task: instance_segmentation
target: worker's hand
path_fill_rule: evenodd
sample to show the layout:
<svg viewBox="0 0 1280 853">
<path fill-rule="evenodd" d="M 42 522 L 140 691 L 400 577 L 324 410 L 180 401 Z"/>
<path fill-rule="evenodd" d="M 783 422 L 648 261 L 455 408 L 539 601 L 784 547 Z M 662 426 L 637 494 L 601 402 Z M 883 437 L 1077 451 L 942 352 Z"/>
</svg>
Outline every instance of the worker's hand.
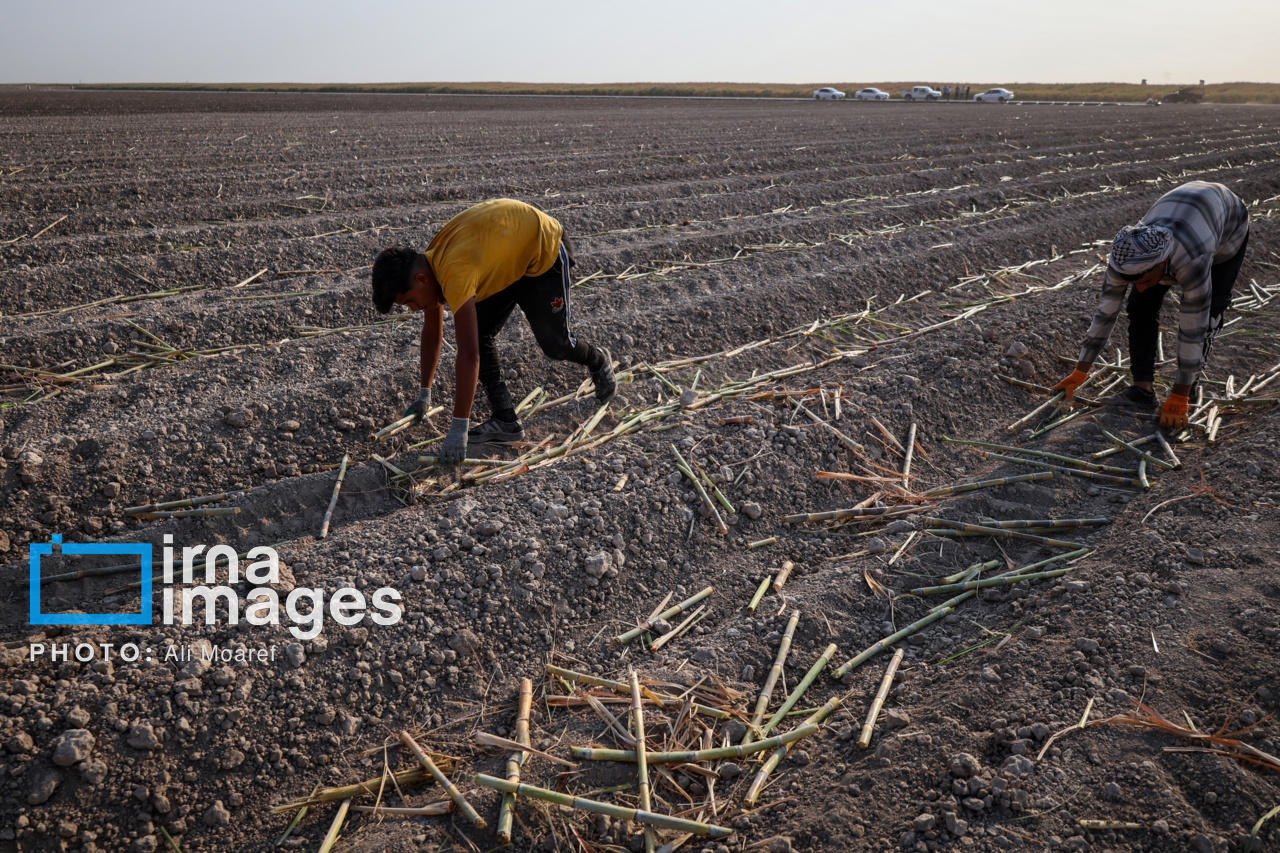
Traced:
<svg viewBox="0 0 1280 853">
<path fill-rule="evenodd" d="M 1076 369 L 1069 375 L 1051 388 L 1052 391 L 1064 393 L 1066 401 L 1072 401 L 1077 388 L 1087 380 L 1088 374 L 1084 371 Z"/>
<path fill-rule="evenodd" d="M 414 424 L 422 423 L 426 413 L 430 408 L 431 392 L 431 388 L 420 388 L 419 394 L 415 401 L 405 411 L 403 417 L 415 416 Z"/>
<path fill-rule="evenodd" d="M 448 466 L 460 466 L 465 458 L 468 442 L 469 418 L 462 418 L 454 417 L 449 431 L 443 441 L 439 455 L 440 464 Z"/>
<path fill-rule="evenodd" d="M 1166 430 L 1176 430 L 1185 429 L 1188 425 L 1188 396 L 1183 394 L 1170 393 L 1162 407 L 1159 418 L 1159 425 Z"/>
</svg>

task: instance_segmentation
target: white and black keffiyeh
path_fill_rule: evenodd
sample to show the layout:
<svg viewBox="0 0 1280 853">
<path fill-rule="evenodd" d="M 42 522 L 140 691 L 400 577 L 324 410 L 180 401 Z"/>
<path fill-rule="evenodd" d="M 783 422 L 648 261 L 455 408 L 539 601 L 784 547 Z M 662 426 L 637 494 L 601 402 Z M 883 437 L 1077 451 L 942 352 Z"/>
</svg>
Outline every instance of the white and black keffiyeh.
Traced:
<svg viewBox="0 0 1280 853">
<path fill-rule="evenodd" d="M 1175 247 L 1173 233 L 1166 227 L 1139 224 L 1126 226 L 1119 231 L 1114 239 L 1109 260 L 1110 266 L 1123 275 L 1135 275 L 1146 271 L 1169 258 Z"/>
</svg>

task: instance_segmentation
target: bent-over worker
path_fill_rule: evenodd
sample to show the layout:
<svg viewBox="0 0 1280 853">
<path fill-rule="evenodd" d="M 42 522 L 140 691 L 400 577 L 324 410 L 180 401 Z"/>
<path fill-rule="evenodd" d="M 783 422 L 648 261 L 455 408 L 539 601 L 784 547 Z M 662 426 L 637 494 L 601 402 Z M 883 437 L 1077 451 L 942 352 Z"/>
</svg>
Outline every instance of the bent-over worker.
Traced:
<svg viewBox="0 0 1280 853">
<path fill-rule="evenodd" d="M 1245 203 L 1224 185 L 1193 180 L 1160 197 L 1138 224 L 1122 228 L 1113 241 L 1096 314 L 1088 331 L 1074 371 L 1052 388 L 1072 399 L 1110 335 L 1130 284 L 1134 286 L 1128 302 L 1131 387 L 1105 401 L 1112 405 L 1152 408 L 1157 404 L 1153 383 L 1159 331 L 1158 320 L 1163 298 L 1175 283 L 1181 288 L 1176 381 L 1161 409 L 1159 423 L 1168 430 L 1187 426 L 1189 395 L 1209 356 L 1213 340 L 1220 330 L 1248 243 L 1249 217 Z"/>
<path fill-rule="evenodd" d="M 560 222 L 530 205 L 511 199 L 495 199 L 470 207 L 445 224 L 423 252 L 401 247 L 384 249 L 376 258 L 372 272 L 372 300 L 377 311 L 386 314 L 396 303 L 424 313 L 421 343 L 419 396 L 406 412 L 420 421 L 430 406 L 431 387 L 440 355 L 444 304 L 453 312 L 457 348 L 453 419 L 438 456 L 447 464 L 458 464 L 465 458 L 467 445 L 522 440 L 523 427 L 517 418 L 494 341 L 516 306 L 520 307 L 543 353 L 553 360 L 566 360 L 586 366 L 594 383 L 596 400 L 611 401 L 616 389 L 609 350 L 578 341 L 570 332 L 570 267 L 574 264 L 572 248 Z M 472 428 L 469 422 L 478 378 L 484 384 L 491 410 L 490 419 Z"/>
</svg>

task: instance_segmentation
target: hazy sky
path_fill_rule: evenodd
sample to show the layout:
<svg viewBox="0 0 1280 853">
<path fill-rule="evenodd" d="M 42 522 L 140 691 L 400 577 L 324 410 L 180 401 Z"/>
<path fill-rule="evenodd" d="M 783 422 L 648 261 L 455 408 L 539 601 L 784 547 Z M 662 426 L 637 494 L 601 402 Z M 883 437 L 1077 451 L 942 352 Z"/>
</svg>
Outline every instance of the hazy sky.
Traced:
<svg viewBox="0 0 1280 853">
<path fill-rule="evenodd" d="M 641 0 L 619 4 L 600 0 L 452 0 L 206 0 L 10 0 L 0 22 L 0 83 L 55 82 L 340 82 L 475 81 L 563 82 L 714 81 L 798 83 L 945 80 L 988 83 L 1129 81 L 1178 82 L 1280 81 L 1280 54 L 1274 43 L 1280 28 L 1280 3 L 1273 0 L 1166 0 L 1155 2 L 1124 0 L 920 0 L 892 3 L 875 0 Z"/>
</svg>

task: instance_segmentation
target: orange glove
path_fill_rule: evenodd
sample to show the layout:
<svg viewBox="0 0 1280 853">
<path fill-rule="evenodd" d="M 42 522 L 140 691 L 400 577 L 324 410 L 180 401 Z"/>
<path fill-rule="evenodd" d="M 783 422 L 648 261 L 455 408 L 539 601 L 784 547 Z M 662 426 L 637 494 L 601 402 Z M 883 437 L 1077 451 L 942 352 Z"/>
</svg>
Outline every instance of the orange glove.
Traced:
<svg viewBox="0 0 1280 853">
<path fill-rule="evenodd" d="M 1159 425 L 1166 430 L 1177 430 L 1186 428 L 1188 424 L 1188 395 L 1170 393 L 1162 407 L 1159 418 Z"/>
<path fill-rule="evenodd" d="M 1059 391 L 1064 392 L 1066 401 L 1072 401 L 1077 388 L 1087 380 L 1088 376 L 1086 372 L 1076 369 L 1067 377 L 1052 387 L 1052 391 Z"/>
</svg>

